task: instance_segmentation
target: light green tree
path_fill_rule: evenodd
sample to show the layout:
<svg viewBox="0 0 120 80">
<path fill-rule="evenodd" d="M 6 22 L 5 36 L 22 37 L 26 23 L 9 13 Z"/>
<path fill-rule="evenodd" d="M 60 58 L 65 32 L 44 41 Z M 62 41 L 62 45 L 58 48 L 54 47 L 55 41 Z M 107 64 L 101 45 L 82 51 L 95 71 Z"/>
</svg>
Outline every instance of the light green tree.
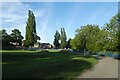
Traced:
<svg viewBox="0 0 120 80">
<path fill-rule="evenodd" d="M 107 50 L 112 51 L 120 51 L 120 27 L 119 29 L 120 25 L 120 22 L 118 22 L 120 19 L 120 14 L 116 14 L 118 15 L 113 16 L 113 18 L 110 18 L 112 19 L 108 22 L 110 23 L 106 23 L 105 28 L 105 29 L 108 33 L 108 38 L 107 43 L 109 43 L 105 46 Z"/>
<path fill-rule="evenodd" d="M 90 52 L 98 51 L 99 49 L 99 45 L 98 47 L 99 41 L 99 34 L 100 30 L 98 25 L 85 25 L 87 26 L 82 26 L 81 28 L 76 30 L 76 37 L 75 35 L 74 40 L 73 38 L 71 42 L 72 48 L 73 48 L 77 50 L 82 51 L 83 51 L 85 47 L 87 51 L 88 50 Z"/>
</svg>

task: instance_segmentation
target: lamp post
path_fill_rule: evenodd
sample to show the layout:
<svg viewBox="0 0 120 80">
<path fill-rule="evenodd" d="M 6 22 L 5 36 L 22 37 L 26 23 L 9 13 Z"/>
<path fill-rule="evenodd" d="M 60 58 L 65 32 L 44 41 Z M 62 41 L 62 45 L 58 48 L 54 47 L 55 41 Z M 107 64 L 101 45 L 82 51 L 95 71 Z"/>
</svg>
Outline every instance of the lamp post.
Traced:
<svg viewBox="0 0 120 80">
<path fill-rule="evenodd" d="M 84 44 L 83 42 L 84 46 L 84 56 L 86 56 L 86 34 L 84 32 L 83 36 Z"/>
</svg>

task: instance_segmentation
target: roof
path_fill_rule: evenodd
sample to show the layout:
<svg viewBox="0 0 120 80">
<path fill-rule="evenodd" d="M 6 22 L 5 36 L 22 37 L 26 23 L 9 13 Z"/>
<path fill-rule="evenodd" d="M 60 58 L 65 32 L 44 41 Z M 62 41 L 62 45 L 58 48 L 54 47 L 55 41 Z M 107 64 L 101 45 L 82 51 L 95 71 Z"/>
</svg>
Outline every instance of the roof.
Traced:
<svg viewBox="0 0 120 80">
<path fill-rule="evenodd" d="M 41 43 L 39 44 L 46 45 L 52 45 L 49 43 Z"/>
</svg>

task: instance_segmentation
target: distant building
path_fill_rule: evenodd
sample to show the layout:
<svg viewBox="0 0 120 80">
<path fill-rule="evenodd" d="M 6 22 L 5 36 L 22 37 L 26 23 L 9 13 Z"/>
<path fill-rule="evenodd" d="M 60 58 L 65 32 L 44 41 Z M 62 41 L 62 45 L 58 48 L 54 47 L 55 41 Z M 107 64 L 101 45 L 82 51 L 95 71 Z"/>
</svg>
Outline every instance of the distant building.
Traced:
<svg viewBox="0 0 120 80">
<path fill-rule="evenodd" d="M 39 46 L 40 48 L 40 43 L 38 42 L 34 44 L 34 47 L 38 48 Z"/>
<path fill-rule="evenodd" d="M 49 43 L 40 43 L 40 48 L 46 49 L 50 49 L 54 47 Z"/>
<path fill-rule="evenodd" d="M 34 44 L 33 48 L 39 48 L 46 49 L 50 49 L 54 47 L 54 46 L 49 43 L 40 43 L 38 42 Z M 22 46 L 24 46 L 24 43 L 22 43 Z"/>
<path fill-rule="evenodd" d="M 17 42 L 11 42 L 9 43 L 15 46 L 19 46 L 19 43 Z"/>
</svg>

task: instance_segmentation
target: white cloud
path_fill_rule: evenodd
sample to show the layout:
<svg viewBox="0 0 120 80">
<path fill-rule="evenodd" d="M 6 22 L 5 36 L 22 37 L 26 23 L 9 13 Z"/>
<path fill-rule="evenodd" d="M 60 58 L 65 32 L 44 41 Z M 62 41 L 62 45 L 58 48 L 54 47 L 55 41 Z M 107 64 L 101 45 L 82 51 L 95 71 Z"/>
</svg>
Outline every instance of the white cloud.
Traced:
<svg viewBox="0 0 120 80">
<path fill-rule="evenodd" d="M 45 11 L 43 10 L 35 10 L 34 13 L 35 17 L 40 18 L 46 15 L 44 15 L 45 13 Z"/>
<path fill-rule="evenodd" d="M 107 22 L 103 22 L 104 19 L 105 21 L 107 17 L 108 18 L 111 19 L 116 13 L 117 15 L 117 7 L 115 11 L 115 8 L 113 8 L 109 10 L 106 10 L 108 9 L 103 7 L 100 9 L 94 10 L 96 11 L 92 14 L 91 15 L 89 18 L 89 20 L 85 23 L 87 24 L 94 23 L 92 24 L 97 24 L 101 27 Z M 104 15 L 103 13 L 104 11 Z M 117 6 L 117 5 L 116 4 L 116 6 Z M 107 11 L 107 12 L 106 13 L 106 11 Z M 112 11 L 112 12 L 111 13 L 111 11 Z M 109 20 L 107 20 L 107 21 L 108 21 Z M 102 23 L 102 24 L 101 25 L 101 23 Z"/>
<path fill-rule="evenodd" d="M 41 38 L 40 42 L 50 42 L 52 45 L 52 41 L 51 36 L 53 32 L 52 33 L 51 26 L 52 28 L 51 24 L 51 20 L 53 8 L 51 4 L 46 4 L 46 8 L 44 8 L 43 13 L 42 19 L 41 17 L 37 22 L 37 30 L 40 30 L 36 32 L 38 33 L 38 34 Z M 39 23 L 39 21 L 40 21 L 40 22 Z M 40 26 L 40 27 L 39 28 L 39 26 Z M 51 34 L 51 35 L 50 36 L 50 34 Z"/>
<path fill-rule="evenodd" d="M 49 10 L 48 13 L 44 18 L 41 24 L 42 30 L 41 28 L 41 32 L 45 32 L 45 31 L 48 27 L 49 26 L 50 26 L 49 22 L 50 24 L 50 19 L 49 21 L 51 13 Z"/>
<path fill-rule="evenodd" d="M 37 25 L 41 27 L 40 32 L 42 33 L 46 31 L 49 27 L 51 25 L 50 21 L 51 22 L 50 20 L 52 16 L 52 14 L 53 8 L 51 4 L 50 3 L 45 5 L 48 7 L 44 8 L 44 10 L 42 10 L 39 12 L 40 11 L 36 12 L 36 16 L 39 16 L 38 15 L 42 17 L 40 20 L 42 22 L 37 22 Z M 41 13 L 41 14 L 38 13 L 42 12 Z M 38 18 L 39 18 L 40 17 L 38 17 Z"/>
<path fill-rule="evenodd" d="M 71 15 L 70 13 L 70 18 L 68 22 L 66 28 L 66 32 L 68 30 L 69 32 L 69 28 L 70 30 L 73 26 L 71 25 L 75 24 L 75 20 L 76 20 L 78 15 L 80 15 L 80 13 L 78 13 L 84 9 L 79 7 L 81 5 L 75 5 L 75 7 L 73 7 L 72 11 L 71 9 L 72 13 Z"/>
<path fill-rule="evenodd" d="M 2 13 L 1 12 L 0 15 L 2 14 L 2 17 L 1 15 L 0 17 L 2 20 L 2 24 L 0 26 L 2 26 L 2 28 L 6 29 L 8 34 L 12 33 L 11 32 L 11 30 L 15 29 L 19 29 L 24 37 L 25 31 L 25 27 L 27 19 L 28 9 L 30 9 L 30 6 L 29 5 L 18 2 L 4 2 L 6 3 L 2 3 Z"/>
<path fill-rule="evenodd" d="M 0 12 L 0 18 L 2 19 L 1 23 L 2 22 L 2 24 L 0 24 L 1 27 L 2 25 L 2 28 L 6 29 L 8 33 L 9 34 L 10 34 L 12 29 L 16 29 L 15 28 L 20 30 L 23 36 L 25 36 L 25 28 L 27 20 L 28 12 L 29 9 L 33 11 L 36 17 L 36 18 L 40 18 L 44 16 L 44 10 L 32 10 L 32 8 L 29 4 L 18 2 L 4 2 L 6 3 L 2 3 L 2 7 L 0 9 L 2 9 L 2 12 Z"/>
<path fill-rule="evenodd" d="M 22 4 L 24 3 L 16 2 L 10 2 L 8 3 L 3 3 L 2 6 L 2 14 L 3 12 L 2 16 L 0 16 L 2 19 L 3 23 L 6 22 L 13 22 L 26 19 L 27 17 L 27 15 L 26 15 L 29 8 L 29 6 L 27 5 Z"/>
</svg>

